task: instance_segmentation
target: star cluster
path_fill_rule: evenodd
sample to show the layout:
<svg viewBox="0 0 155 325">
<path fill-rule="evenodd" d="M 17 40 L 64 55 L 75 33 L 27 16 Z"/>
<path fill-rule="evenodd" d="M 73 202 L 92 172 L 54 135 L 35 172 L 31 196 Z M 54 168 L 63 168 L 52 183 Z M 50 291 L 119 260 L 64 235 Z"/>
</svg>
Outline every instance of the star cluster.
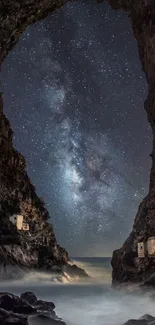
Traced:
<svg viewBox="0 0 155 325">
<path fill-rule="evenodd" d="M 36 187 L 38 194 L 43 197 L 51 216 L 51 221 L 54 225 L 58 241 L 67 248 L 71 256 L 106 255 L 111 254 L 112 250 L 120 246 L 130 231 L 136 211 L 141 200 L 147 192 L 148 186 L 148 177 L 150 165 L 149 154 L 151 150 L 151 132 L 147 123 L 146 116 L 143 106 L 147 91 L 145 77 L 142 72 L 138 57 L 137 44 L 133 37 L 129 18 L 126 14 L 114 11 L 106 4 L 97 4 L 95 0 L 70 3 L 63 8 L 50 15 L 43 21 L 38 22 L 28 28 L 22 36 L 18 44 L 9 55 L 3 65 L 2 70 L 5 112 L 11 122 L 14 132 L 14 145 L 26 157 L 28 173 Z"/>
</svg>

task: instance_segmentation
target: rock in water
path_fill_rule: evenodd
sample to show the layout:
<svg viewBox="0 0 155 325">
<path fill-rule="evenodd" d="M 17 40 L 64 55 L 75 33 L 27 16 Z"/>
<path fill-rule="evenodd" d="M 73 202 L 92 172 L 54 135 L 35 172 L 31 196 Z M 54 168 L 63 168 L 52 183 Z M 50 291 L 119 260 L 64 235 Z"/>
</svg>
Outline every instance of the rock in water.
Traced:
<svg viewBox="0 0 155 325">
<path fill-rule="evenodd" d="M 3 309 L 0 309 L 0 324 L 3 325 L 29 325 L 28 322 L 28 321 L 27 317 L 26 317 L 22 315 L 12 313 L 7 311 Z"/>
<path fill-rule="evenodd" d="M 52 319 L 52 318 L 48 316 L 43 314 L 41 314 L 34 316 L 30 316 L 28 322 L 29 320 L 29 325 L 67 325 L 64 322 L 58 319 L 56 320 L 57 319 Z"/>
<path fill-rule="evenodd" d="M 154 317 L 150 315 L 146 314 L 144 315 L 138 319 L 131 319 L 127 321 L 124 325 L 155 325 L 155 317 Z"/>
<path fill-rule="evenodd" d="M 33 306 L 35 306 L 37 303 L 37 299 L 36 295 L 32 292 L 24 292 L 26 293 L 22 293 L 20 297 L 21 299 L 25 301 L 29 304 Z"/>
<path fill-rule="evenodd" d="M 149 322 L 147 320 L 141 319 L 136 319 L 138 320 L 134 319 L 131 319 L 127 321 L 124 325 L 147 325 Z"/>
<path fill-rule="evenodd" d="M 33 305 L 38 312 L 47 312 L 54 316 L 56 316 L 55 311 L 54 313 L 55 306 L 53 302 L 50 302 L 41 300 L 37 300 L 37 298 L 33 292 L 24 292 L 26 293 L 22 293 L 20 297 L 21 297 L 21 299 L 28 303 L 28 304 Z"/>
<path fill-rule="evenodd" d="M 149 322 L 151 322 L 155 320 L 155 317 L 152 316 L 148 314 L 146 314 L 142 316 L 138 319 L 141 320 L 145 320 Z"/>
<path fill-rule="evenodd" d="M 38 300 L 33 292 L 25 292 L 19 297 L 10 293 L 0 292 L 0 325 L 37 325 L 41 324 L 48 325 L 67 325 L 55 314 L 54 310 L 55 306 L 53 302 L 47 302 L 42 300 Z"/>
<path fill-rule="evenodd" d="M 28 304 L 27 302 L 21 299 L 17 296 L 13 295 L 14 294 L 1 293 L 0 296 L 0 308 L 6 310 L 11 311 L 15 313 L 24 314 L 31 314 L 37 311 L 36 310 L 36 309 Z"/>
</svg>

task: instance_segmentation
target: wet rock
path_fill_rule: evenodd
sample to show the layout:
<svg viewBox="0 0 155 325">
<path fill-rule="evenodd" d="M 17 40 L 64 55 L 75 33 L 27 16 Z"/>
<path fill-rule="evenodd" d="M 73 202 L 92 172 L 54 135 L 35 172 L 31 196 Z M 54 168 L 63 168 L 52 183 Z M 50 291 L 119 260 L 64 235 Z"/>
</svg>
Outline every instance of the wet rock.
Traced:
<svg viewBox="0 0 155 325">
<path fill-rule="evenodd" d="M 29 325 L 44 325 L 42 324 L 47 325 L 66 325 L 62 320 L 58 319 L 54 319 L 49 316 L 43 314 L 39 314 L 39 315 L 29 317 Z"/>
<path fill-rule="evenodd" d="M 21 299 L 17 296 L 12 294 L 2 293 L 0 295 L 0 308 L 10 311 L 13 311 L 14 313 L 25 314 L 31 314 L 37 311 L 36 310 L 36 309 L 28 304 L 27 303 L 27 302 Z"/>
<path fill-rule="evenodd" d="M 7 293 L 3 292 L 5 293 L 0 293 L 0 308 L 7 310 L 13 310 L 15 306 L 18 302 L 19 301 L 19 297 L 15 295 L 8 293 Z"/>
<path fill-rule="evenodd" d="M 88 276 L 84 269 L 82 269 L 78 267 L 76 267 L 78 266 L 74 264 L 72 265 L 68 264 L 63 267 L 63 271 L 72 278 L 83 278 L 88 277 Z"/>
<path fill-rule="evenodd" d="M 1 323 L 3 319 L 7 318 L 10 314 L 9 312 L 1 308 L 0 309 L 0 321 Z"/>
<path fill-rule="evenodd" d="M 153 321 L 148 324 L 150 325 L 155 325 L 155 320 L 153 320 Z"/>
<path fill-rule="evenodd" d="M 155 273 L 154 273 L 149 277 L 148 278 L 145 282 L 144 280 L 143 286 L 150 287 L 155 287 Z"/>
<path fill-rule="evenodd" d="M 28 322 L 29 321 L 25 318 L 26 319 L 21 319 L 13 315 L 10 315 L 9 317 L 4 320 L 1 324 L 2 325 L 29 325 Z"/>
<path fill-rule="evenodd" d="M 24 315 L 14 314 L 12 313 L 0 308 L 0 324 L 3 325 L 15 324 L 18 325 L 28 325 L 28 322 L 27 317 L 23 316 Z"/>
<path fill-rule="evenodd" d="M 27 303 L 34 306 L 36 311 L 40 312 L 40 311 L 44 312 L 48 312 L 55 316 L 55 311 L 54 313 L 55 306 L 53 302 L 50 302 L 41 300 L 37 300 L 37 298 L 33 292 L 24 292 L 26 293 L 22 293 L 20 297 Z"/>
<path fill-rule="evenodd" d="M 148 320 L 142 319 L 132 319 L 128 320 L 125 324 L 124 322 L 124 325 L 146 325 L 150 322 Z"/>
<path fill-rule="evenodd" d="M 151 322 L 155 320 L 155 317 L 152 316 L 148 314 L 146 314 L 142 316 L 138 319 L 141 320 L 145 320 L 149 322 Z"/>
<path fill-rule="evenodd" d="M 131 319 L 127 321 L 124 325 L 155 325 L 155 317 L 152 316 L 148 314 L 146 314 L 142 316 L 138 319 Z"/>
<path fill-rule="evenodd" d="M 0 301 L 1 305 L 0 312 L 0 325 L 7 325 L 11 324 L 22 325 L 47 325 L 67 325 L 59 318 L 58 318 L 54 311 L 55 306 L 53 302 L 49 302 L 37 299 L 37 298 L 33 292 L 25 292 L 19 297 L 10 293 L 1 292 L 0 295 Z M 30 300 L 34 304 L 30 306 Z"/>
<path fill-rule="evenodd" d="M 19 304 L 14 307 L 13 312 L 21 314 L 31 314 L 36 312 L 36 309 L 33 307 L 24 302 L 25 303 L 21 302 Z"/>
<path fill-rule="evenodd" d="M 55 314 L 54 310 L 55 306 L 53 302 L 49 302 L 40 300 L 38 300 L 36 306 L 37 311 L 42 311 L 51 312 L 49 313 Z"/>
<path fill-rule="evenodd" d="M 24 292 L 26 293 L 22 293 L 20 297 L 22 299 L 28 303 L 29 304 L 33 306 L 35 306 L 37 303 L 37 299 L 36 295 L 32 292 Z"/>
</svg>

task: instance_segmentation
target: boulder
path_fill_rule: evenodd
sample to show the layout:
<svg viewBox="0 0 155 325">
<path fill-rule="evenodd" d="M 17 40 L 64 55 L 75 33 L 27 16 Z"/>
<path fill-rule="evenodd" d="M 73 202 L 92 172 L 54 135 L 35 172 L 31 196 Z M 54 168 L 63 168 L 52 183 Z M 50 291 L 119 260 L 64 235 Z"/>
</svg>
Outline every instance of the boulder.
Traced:
<svg viewBox="0 0 155 325">
<path fill-rule="evenodd" d="M 37 325 L 66 325 L 62 320 L 58 318 L 54 311 L 55 306 L 53 302 L 49 302 L 41 300 L 37 300 L 37 298 L 33 292 L 25 292 L 19 297 L 10 293 L 4 292 L 0 292 L 0 325 Z"/>
<path fill-rule="evenodd" d="M 85 271 L 85 270 L 78 267 L 76 267 L 78 266 L 74 264 L 72 265 L 68 264 L 64 266 L 63 266 L 62 270 L 72 278 L 78 277 L 79 278 L 89 278 L 88 274 Z"/>
<path fill-rule="evenodd" d="M 25 319 L 21 319 L 17 317 L 13 316 L 15 315 L 10 315 L 9 317 L 4 320 L 1 324 L 2 325 L 28 325 L 28 322 L 26 318 Z"/>
<path fill-rule="evenodd" d="M 15 305 L 18 303 L 19 299 L 19 297 L 15 295 L 8 293 L 3 292 L 1 293 L 0 294 L 0 308 L 7 310 L 13 310 Z"/>
<path fill-rule="evenodd" d="M 55 306 L 53 302 L 50 302 L 41 300 L 37 300 L 37 298 L 33 292 L 24 292 L 26 293 L 22 293 L 20 297 L 23 300 L 27 303 L 34 306 L 36 311 L 41 312 L 39 311 L 44 312 L 48 312 L 52 314 L 53 315 L 55 315 L 54 308 L 55 310 Z"/>
<path fill-rule="evenodd" d="M 36 309 L 28 304 L 28 303 L 17 296 L 9 293 L 1 293 L 0 296 L 0 308 L 1 308 L 8 311 L 13 311 L 14 313 L 25 314 L 31 314 L 37 311 L 36 310 Z"/>
<path fill-rule="evenodd" d="M 40 311 L 49 312 L 53 314 L 54 313 L 55 315 L 54 310 L 55 306 L 53 302 L 44 301 L 42 300 L 38 300 L 37 303 L 36 307 L 37 311 Z"/>
<path fill-rule="evenodd" d="M 0 309 L 0 325 L 2 323 L 3 319 L 7 318 L 10 314 L 9 312 L 1 308 Z"/>
<path fill-rule="evenodd" d="M 37 303 L 37 299 L 36 295 L 32 292 L 24 292 L 26 293 L 22 293 L 20 297 L 22 299 L 28 303 L 29 304 L 33 306 L 35 306 Z"/>
<path fill-rule="evenodd" d="M 148 287 L 149 286 L 154 288 L 155 286 L 155 273 L 152 274 L 152 275 L 148 277 L 146 281 L 143 282 L 143 286 L 146 287 L 144 286 Z"/>
<path fill-rule="evenodd" d="M 138 319 L 141 320 L 145 320 L 149 322 L 149 323 L 154 321 L 155 319 L 155 317 L 152 316 L 148 314 L 146 314 L 142 316 Z"/>
<path fill-rule="evenodd" d="M 155 319 L 151 322 L 149 322 L 149 325 L 155 325 Z"/>
<path fill-rule="evenodd" d="M 148 325 L 149 323 L 149 321 L 145 319 L 132 319 L 128 320 L 125 324 L 124 322 L 124 325 Z"/>
<path fill-rule="evenodd" d="M 36 312 L 36 309 L 33 307 L 27 304 L 26 302 L 20 301 L 19 304 L 14 307 L 13 311 L 14 313 L 25 314 L 32 314 Z"/>
<path fill-rule="evenodd" d="M 38 314 L 40 315 L 30 316 L 29 319 L 29 325 L 40 325 L 44 324 L 45 325 L 67 325 L 60 319 L 55 319 L 50 317 L 50 316 L 42 314 Z"/>
<path fill-rule="evenodd" d="M 28 325 L 27 317 L 26 317 L 22 315 L 17 314 L 13 314 L 12 312 L 7 311 L 3 309 L 0 309 L 0 324 L 3 325 L 9 325 L 13 324 L 20 325 Z"/>
</svg>

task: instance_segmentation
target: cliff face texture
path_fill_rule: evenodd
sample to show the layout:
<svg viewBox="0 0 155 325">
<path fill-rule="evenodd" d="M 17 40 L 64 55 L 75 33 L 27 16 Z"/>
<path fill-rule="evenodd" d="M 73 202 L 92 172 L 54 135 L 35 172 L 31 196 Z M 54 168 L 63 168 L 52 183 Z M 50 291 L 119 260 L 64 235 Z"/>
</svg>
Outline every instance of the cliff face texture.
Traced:
<svg viewBox="0 0 155 325">
<path fill-rule="evenodd" d="M 128 282 L 136 282 L 149 283 L 155 285 L 154 277 L 151 276 L 155 273 L 155 258 L 147 258 L 143 259 L 137 258 L 137 242 L 147 241 L 148 237 L 155 236 L 155 2 L 152 0 L 121 0 L 119 1 L 109 1 L 110 3 L 118 8 L 122 8 L 128 10 L 132 21 L 133 31 L 138 43 L 140 59 L 142 63 L 142 67 L 146 75 L 148 86 L 148 96 L 145 103 L 145 109 L 147 113 L 148 119 L 152 129 L 153 137 L 153 147 L 151 155 L 152 159 L 152 166 L 150 176 L 150 181 L 149 192 L 147 196 L 140 205 L 136 216 L 131 234 L 124 244 L 122 248 L 114 252 L 112 260 L 113 272 L 113 284 Z"/>
<path fill-rule="evenodd" d="M 32 269 L 37 270 L 48 271 L 57 277 L 57 279 L 61 281 L 63 277 L 67 274 L 73 277 L 76 276 L 86 276 L 85 272 L 75 266 L 70 265 L 67 252 L 57 244 L 52 225 L 48 223 L 49 215 L 42 200 L 37 197 L 34 186 L 32 184 L 25 170 L 26 167 L 24 157 L 13 148 L 12 141 L 13 134 L 9 122 L 3 113 L 2 108 L 2 97 L 0 97 L 0 279 L 23 276 Z M 17 226 L 10 221 L 11 215 L 22 215 L 25 223 L 29 224 L 29 231 L 17 230 Z"/>
<path fill-rule="evenodd" d="M 3 104 L 1 99 L 0 104 L 0 230 L 2 233 L 0 247 L 0 256 L 1 264 L 5 266 L 8 262 L 12 265 L 17 265 L 24 266 L 28 265 L 36 268 L 45 266 L 49 268 L 53 265 L 62 265 L 67 266 L 68 259 L 67 254 L 56 242 L 52 227 L 48 225 L 48 213 L 44 207 L 44 205 L 35 194 L 35 190 L 25 171 L 25 160 L 18 152 L 13 149 L 12 142 L 12 133 L 9 123 L 3 113 Z M 148 82 L 148 96 L 145 103 L 145 107 L 152 130 L 153 134 L 152 167 L 150 177 L 150 185 L 148 194 L 141 204 L 134 222 L 133 229 L 129 237 L 124 244 L 122 248 L 114 252 L 112 260 L 113 272 L 113 284 L 128 282 L 146 282 L 155 271 L 155 259 L 151 258 L 137 259 L 137 242 L 142 241 L 146 241 L 148 237 L 155 235 L 155 0 L 107 0 L 113 9 L 122 9 L 128 12 L 131 18 L 134 36 L 136 37 L 138 43 L 140 60 Z M 68 0 L 0 0 L 0 64 L 4 60 L 8 53 L 17 41 L 21 33 L 29 24 L 45 17 L 48 13 L 65 4 Z M 47 232 L 48 243 L 45 245 L 40 245 L 40 239 L 36 239 L 34 244 L 33 238 L 25 241 L 24 234 L 18 232 L 14 226 L 9 221 L 9 215 L 15 213 L 21 213 L 29 224 L 34 237 L 37 232 Z"/>
</svg>

